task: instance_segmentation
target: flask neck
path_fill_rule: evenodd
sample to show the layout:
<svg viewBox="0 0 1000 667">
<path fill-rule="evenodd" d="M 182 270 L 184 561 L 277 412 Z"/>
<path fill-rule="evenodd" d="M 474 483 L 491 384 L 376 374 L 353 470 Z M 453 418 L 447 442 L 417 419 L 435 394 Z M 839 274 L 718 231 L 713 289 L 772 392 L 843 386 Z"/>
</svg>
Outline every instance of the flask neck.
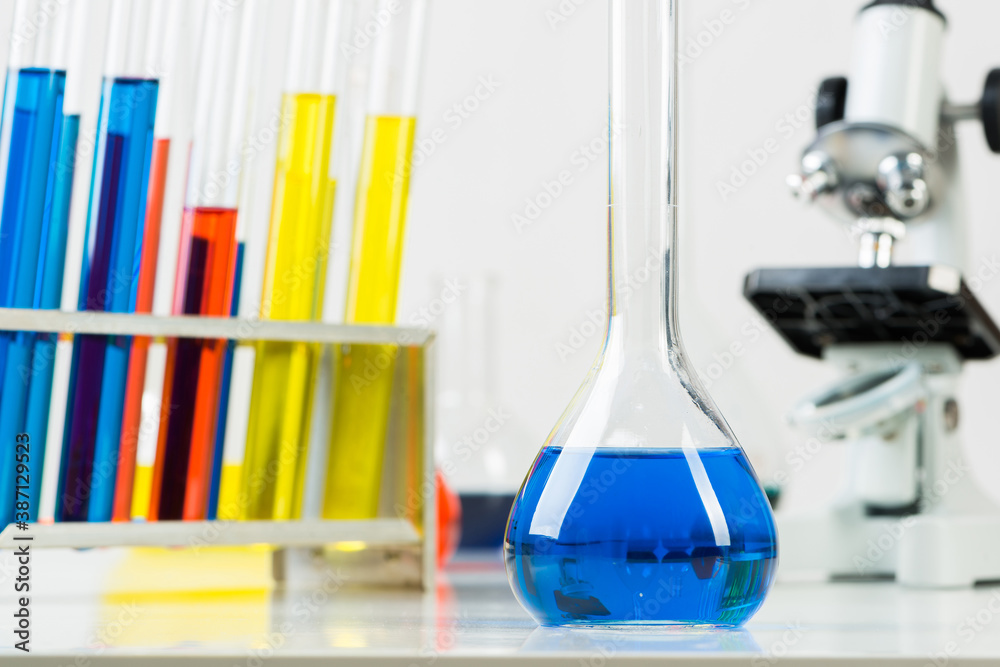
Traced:
<svg viewBox="0 0 1000 667">
<path fill-rule="evenodd" d="M 677 234 L 676 223 L 677 176 L 676 171 L 677 140 L 675 131 L 677 66 L 675 53 L 677 0 L 611 0 L 610 145 L 609 232 L 609 315 L 608 348 L 621 347 L 644 356 L 657 353 L 662 358 L 680 350 L 676 311 Z"/>
<path fill-rule="evenodd" d="M 609 217 L 609 330 L 602 355 L 550 436 L 547 445 L 563 447 L 666 448 L 730 448 L 737 441 L 686 362 L 678 333 L 676 312 L 677 238 L 676 56 L 676 12 L 679 0 L 611 0 L 611 151 Z"/>
</svg>

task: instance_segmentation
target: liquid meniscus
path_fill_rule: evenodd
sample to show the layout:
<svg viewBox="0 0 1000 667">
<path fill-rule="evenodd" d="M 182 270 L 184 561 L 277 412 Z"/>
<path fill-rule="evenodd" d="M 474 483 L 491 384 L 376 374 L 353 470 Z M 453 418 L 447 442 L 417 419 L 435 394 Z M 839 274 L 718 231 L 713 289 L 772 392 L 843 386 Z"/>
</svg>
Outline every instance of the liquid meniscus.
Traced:
<svg viewBox="0 0 1000 667">
<path fill-rule="evenodd" d="M 693 448 L 660 449 L 576 448 L 547 447 L 542 449 L 513 505 L 505 541 L 505 559 L 509 579 L 522 604 L 543 625 L 621 625 L 666 624 L 740 626 L 761 606 L 772 582 L 777 561 L 775 528 L 767 500 L 746 458 L 739 448 L 697 450 Z"/>
</svg>

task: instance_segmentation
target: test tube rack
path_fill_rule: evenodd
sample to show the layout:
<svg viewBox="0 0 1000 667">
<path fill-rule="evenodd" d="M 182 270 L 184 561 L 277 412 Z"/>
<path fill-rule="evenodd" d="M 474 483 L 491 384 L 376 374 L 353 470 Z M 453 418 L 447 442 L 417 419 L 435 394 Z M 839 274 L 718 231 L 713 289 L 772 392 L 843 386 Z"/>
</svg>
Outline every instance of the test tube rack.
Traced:
<svg viewBox="0 0 1000 667">
<path fill-rule="evenodd" d="M 206 338 L 234 340 L 241 345 L 260 341 L 305 342 L 325 346 L 319 386 L 332 387 L 330 353 L 336 345 L 387 345 L 398 351 L 377 518 L 367 520 L 347 521 L 309 518 L 293 521 L 186 521 L 30 524 L 33 549 L 85 549 L 103 547 L 209 548 L 260 544 L 272 547 L 273 576 L 278 585 L 286 580 L 289 557 L 321 558 L 329 566 L 340 568 L 353 583 L 432 589 L 436 570 L 437 526 L 435 471 L 433 460 L 433 333 L 426 329 L 207 317 L 163 317 L 149 315 L 0 308 L 2 330 L 76 335 L 143 336 L 155 338 Z M 15 548 L 19 531 L 12 524 L 0 533 L 0 550 Z M 329 424 L 312 430 L 310 449 L 325 448 Z M 329 419 L 330 409 L 313 409 L 313 420 Z M 330 397 L 321 390 L 317 391 L 317 402 Z"/>
</svg>

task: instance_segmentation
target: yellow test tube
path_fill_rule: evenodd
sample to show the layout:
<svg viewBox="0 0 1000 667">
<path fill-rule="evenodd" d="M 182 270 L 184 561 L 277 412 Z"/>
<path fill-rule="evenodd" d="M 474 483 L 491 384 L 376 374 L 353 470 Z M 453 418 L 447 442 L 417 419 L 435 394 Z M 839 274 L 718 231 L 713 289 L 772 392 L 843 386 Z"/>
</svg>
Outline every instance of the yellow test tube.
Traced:
<svg viewBox="0 0 1000 667">
<path fill-rule="evenodd" d="M 427 0 L 381 0 L 380 11 L 400 11 L 376 38 L 363 147 L 356 200 L 345 322 L 356 324 L 391 324 L 395 321 L 416 123 L 416 105 Z M 382 472 L 398 345 L 344 345 L 334 355 L 334 389 L 327 476 L 322 515 L 329 519 L 363 519 L 377 516 Z"/>
<path fill-rule="evenodd" d="M 332 165 L 339 55 L 338 49 L 347 0 L 293 0 L 292 54 L 289 60 L 286 91 L 282 99 L 280 135 L 261 306 L 261 319 L 300 321 L 318 320 L 321 315 L 336 185 Z M 312 406 L 320 349 L 316 343 L 259 342 L 256 346 L 244 464 L 242 469 L 240 506 L 242 518 L 250 520 L 288 520 L 300 517 Z"/>
</svg>

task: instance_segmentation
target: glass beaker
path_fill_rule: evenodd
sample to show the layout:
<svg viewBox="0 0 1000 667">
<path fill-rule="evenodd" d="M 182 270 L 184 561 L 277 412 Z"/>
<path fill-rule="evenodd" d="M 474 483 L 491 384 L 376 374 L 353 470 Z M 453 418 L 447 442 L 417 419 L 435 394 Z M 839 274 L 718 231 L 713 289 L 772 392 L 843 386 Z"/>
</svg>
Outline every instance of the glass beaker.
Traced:
<svg viewBox="0 0 1000 667">
<path fill-rule="evenodd" d="M 673 625 L 739 627 L 757 611 L 771 585 L 777 560 L 776 533 L 770 506 L 738 442 L 689 367 L 679 338 L 676 312 L 677 116 L 676 0 L 611 0 L 611 167 L 609 213 L 609 322 L 604 348 L 587 379 L 543 446 L 511 509 L 504 545 L 508 578 L 520 603 L 543 625 Z"/>
</svg>

